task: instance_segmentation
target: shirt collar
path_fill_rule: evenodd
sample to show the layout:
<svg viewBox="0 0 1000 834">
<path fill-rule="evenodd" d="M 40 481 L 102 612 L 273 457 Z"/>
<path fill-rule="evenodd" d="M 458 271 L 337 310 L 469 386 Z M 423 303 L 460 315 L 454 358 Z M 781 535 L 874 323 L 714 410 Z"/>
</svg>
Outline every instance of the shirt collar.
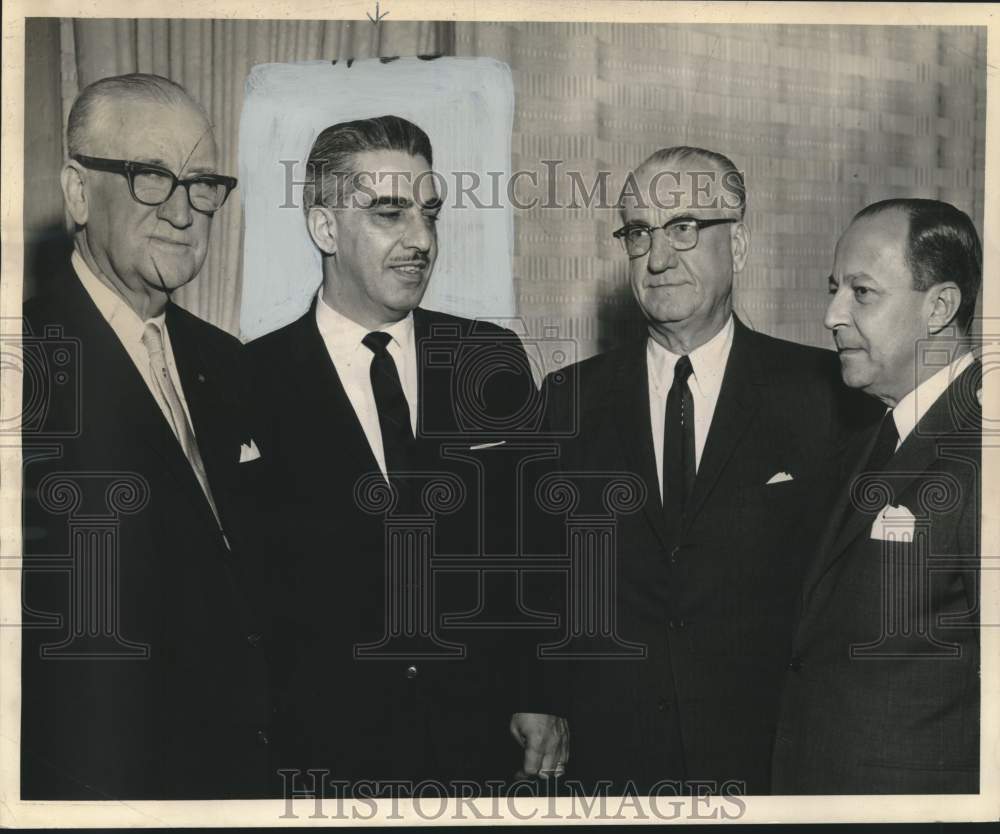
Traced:
<svg viewBox="0 0 1000 834">
<path fill-rule="evenodd" d="M 733 318 L 731 314 L 724 327 L 707 342 L 696 348 L 688 355 L 692 365 L 692 374 L 698 394 L 705 398 L 717 397 L 721 387 L 726 365 L 733 341 L 734 329 Z M 653 339 L 648 338 L 647 359 L 653 369 L 659 390 L 667 390 L 672 383 L 674 366 L 681 357 L 669 351 Z"/>
<path fill-rule="evenodd" d="M 974 359 L 972 352 L 966 352 L 923 382 L 903 397 L 892 410 L 894 422 L 896 423 L 900 446 L 931 407 L 947 389 L 951 382 L 973 363 Z"/>
<path fill-rule="evenodd" d="M 147 321 L 156 323 L 161 330 L 165 332 L 165 311 L 145 321 L 131 308 L 123 298 L 98 278 L 75 248 L 71 256 L 71 263 L 81 283 L 105 320 L 119 336 L 138 342 L 140 341 Z"/>
<path fill-rule="evenodd" d="M 363 347 L 362 340 L 371 331 L 327 305 L 322 296 L 322 285 L 317 293 L 316 320 L 320 334 L 330 350 L 339 355 L 347 355 Z M 414 345 L 414 324 L 412 310 L 406 317 L 396 322 L 386 324 L 374 329 L 389 334 L 401 350 L 406 351 Z"/>
</svg>

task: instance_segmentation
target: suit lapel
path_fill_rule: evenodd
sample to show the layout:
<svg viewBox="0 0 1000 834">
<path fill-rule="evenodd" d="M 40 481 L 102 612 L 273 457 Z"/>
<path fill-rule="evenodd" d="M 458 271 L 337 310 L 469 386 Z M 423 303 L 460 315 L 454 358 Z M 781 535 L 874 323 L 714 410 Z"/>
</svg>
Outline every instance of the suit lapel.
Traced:
<svg viewBox="0 0 1000 834">
<path fill-rule="evenodd" d="M 460 433 L 454 417 L 452 405 L 455 394 L 450 388 L 451 378 L 446 375 L 431 373 L 423 373 L 422 369 L 431 367 L 426 361 L 428 349 L 433 346 L 435 334 L 433 333 L 434 313 L 418 307 L 413 311 L 414 323 L 414 347 L 416 355 L 417 379 L 417 434 L 418 446 L 424 446 L 427 440 L 423 435 L 423 427 L 434 426 L 437 431 L 447 426 L 457 434 Z M 466 334 L 457 332 L 451 342 L 455 343 Z"/>
<path fill-rule="evenodd" d="M 734 316 L 734 336 L 720 392 L 696 477 L 690 505 L 685 515 L 684 527 L 688 526 L 704 504 L 742 437 L 755 417 L 760 404 L 758 388 L 759 380 L 759 368 L 753 349 L 751 332 Z"/>
<path fill-rule="evenodd" d="M 897 500 L 914 481 L 924 475 L 939 457 L 941 439 L 953 434 L 957 430 L 967 429 L 981 422 L 981 409 L 975 394 L 981 383 L 981 365 L 976 361 L 956 379 L 931 407 L 888 462 L 882 473 Z M 804 586 L 807 597 L 822 578 L 870 523 L 881 507 L 874 512 L 861 512 L 852 505 L 850 494 L 853 482 L 870 456 L 878 431 L 877 424 L 859 436 L 843 459 L 850 468 L 842 482 L 840 497 L 831 516 L 831 521 L 817 549 L 817 558 Z"/>
<path fill-rule="evenodd" d="M 837 552 L 838 542 L 846 533 L 848 526 L 863 525 L 865 516 L 851 510 L 850 488 L 854 477 L 868 458 L 878 433 L 880 424 L 876 423 L 846 442 L 836 455 L 841 464 L 837 469 L 838 490 L 825 526 L 818 542 L 803 584 L 806 599 L 828 567 L 829 555 Z"/>
<path fill-rule="evenodd" d="M 120 420 L 119 403 L 129 407 L 129 419 L 134 421 L 131 435 L 157 455 L 164 467 L 193 506 L 197 515 L 214 531 L 218 527 L 199 483 L 170 426 L 131 358 L 111 327 L 105 320 L 73 271 L 69 269 L 60 288 L 61 295 L 71 319 L 79 322 L 81 340 L 88 354 L 99 358 L 101 375 L 100 388 L 109 389 L 112 393 L 108 400 Z"/>
<path fill-rule="evenodd" d="M 198 335 L 178 307 L 171 302 L 166 309 L 166 321 L 179 378 L 210 487 L 224 527 L 233 470 L 238 464 L 238 449 L 235 444 L 235 438 L 239 437 L 238 429 L 227 425 L 226 420 L 237 415 L 240 404 L 233 380 L 224 378 L 223 374 L 209 367 Z"/>
<path fill-rule="evenodd" d="M 308 312 L 296 322 L 291 341 L 292 367 L 302 382 L 297 387 L 301 400 L 298 410 L 291 411 L 301 416 L 301 420 L 313 422 L 314 430 L 310 431 L 303 427 L 302 437 L 319 438 L 330 448 L 335 448 L 335 453 L 342 467 L 344 457 L 355 462 L 357 469 L 364 472 L 378 472 L 379 467 L 357 415 L 341 381 L 317 326 L 314 301 Z"/>
<path fill-rule="evenodd" d="M 607 407 L 611 410 L 611 421 L 615 426 L 626 455 L 627 469 L 641 477 L 646 487 L 647 497 L 643 509 L 649 523 L 664 546 L 668 545 L 668 535 L 664 520 L 652 433 L 647 364 L 646 340 L 642 340 L 622 353 L 620 364 L 615 373 L 616 384 L 610 393 L 611 398 Z"/>
</svg>

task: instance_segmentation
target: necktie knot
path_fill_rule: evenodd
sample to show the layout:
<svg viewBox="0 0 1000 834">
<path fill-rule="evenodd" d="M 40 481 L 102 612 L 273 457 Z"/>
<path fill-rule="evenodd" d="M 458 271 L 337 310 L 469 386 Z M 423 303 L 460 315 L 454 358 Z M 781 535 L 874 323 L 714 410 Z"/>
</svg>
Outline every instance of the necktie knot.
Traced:
<svg viewBox="0 0 1000 834">
<path fill-rule="evenodd" d="M 683 355 L 676 363 L 674 369 L 674 385 L 684 385 L 693 372 L 693 368 L 690 359 L 688 355 Z"/>
<path fill-rule="evenodd" d="M 367 348 L 376 356 L 381 357 L 387 355 L 387 347 L 392 338 L 388 333 L 380 331 L 374 331 L 369 333 L 363 338 L 362 343 Z"/>
<path fill-rule="evenodd" d="M 146 323 L 141 339 L 143 344 L 150 356 L 164 353 L 164 346 L 162 332 L 155 322 L 150 321 Z"/>
</svg>

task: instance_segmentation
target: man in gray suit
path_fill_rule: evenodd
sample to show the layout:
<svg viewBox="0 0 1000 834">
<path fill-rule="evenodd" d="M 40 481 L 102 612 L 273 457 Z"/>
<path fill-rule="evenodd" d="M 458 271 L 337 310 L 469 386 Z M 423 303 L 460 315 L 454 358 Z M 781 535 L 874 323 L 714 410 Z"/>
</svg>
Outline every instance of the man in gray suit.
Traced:
<svg viewBox="0 0 1000 834">
<path fill-rule="evenodd" d="M 855 436 L 841 454 L 843 487 L 827 508 L 829 523 L 804 584 L 801 614 L 785 682 L 774 757 L 773 780 L 775 793 L 852 794 L 978 793 L 980 700 L 978 602 L 981 435 L 981 363 L 972 354 L 969 332 L 981 279 L 981 245 L 970 218 L 952 206 L 935 200 L 897 199 L 873 204 L 859 213 L 838 243 L 830 286 L 831 300 L 825 322 L 837 343 L 844 383 L 878 398 L 888 408 L 880 424 Z"/>
</svg>

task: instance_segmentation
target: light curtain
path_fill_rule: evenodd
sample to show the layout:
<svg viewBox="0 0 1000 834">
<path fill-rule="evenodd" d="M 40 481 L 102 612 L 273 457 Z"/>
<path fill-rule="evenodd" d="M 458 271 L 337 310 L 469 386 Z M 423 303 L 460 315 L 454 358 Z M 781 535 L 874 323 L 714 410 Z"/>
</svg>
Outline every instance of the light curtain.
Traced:
<svg viewBox="0 0 1000 834">
<path fill-rule="evenodd" d="M 602 168 L 621 175 L 658 148 L 686 144 L 724 151 L 745 172 L 749 193 L 748 220 L 753 236 L 749 266 L 736 280 L 736 310 L 756 329 L 801 342 L 830 345 L 822 320 L 835 241 L 854 213 L 869 202 L 897 195 L 945 199 L 969 213 L 982 232 L 985 115 L 985 29 L 965 27 L 590 24 L 586 23 L 461 23 L 456 24 L 456 54 L 494 57 L 512 66 L 516 96 L 513 144 L 514 167 L 546 173 L 539 160 L 559 160 L 589 181 Z M 601 209 L 540 209 L 516 213 L 514 279 L 522 315 L 533 335 L 555 332 L 576 342 L 582 357 L 615 343 L 641 328 L 627 283 L 624 255 L 610 234 L 619 223 L 617 213 Z"/>
<path fill-rule="evenodd" d="M 206 109 L 214 125 L 220 153 L 220 171 L 234 174 L 237 167 L 238 133 L 246 77 L 253 66 L 260 63 L 434 54 L 451 50 L 451 24 L 430 22 L 381 22 L 377 27 L 366 21 L 125 20 L 63 20 L 61 22 L 63 125 L 73 100 L 81 88 L 103 77 L 131 72 L 158 73 L 183 85 Z M 177 301 L 198 315 L 234 334 L 238 333 L 242 263 L 242 212 L 238 192 L 215 217 L 209 254 L 201 276 L 177 293 Z"/>
<path fill-rule="evenodd" d="M 63 113 L 82 85 L 105 75 L 134 71 L 163 73 L 188 87 L 207 109 L 216 126 L 223 170 L 235 171 L 244 81 L 251 66 L 266 62 L 421 54 L 491 56 L 512 66 L 515 92 L 513 167 L 547 174 L 540 160 L 561 160 L 560 171 L 577 170 L 587 181 L 606 169 L 619 176 L 657 148 L 680 143 L 723 150 L 745 171 L 750 195 L 748 218 L 753 238 L 748 268 L 737 278 L 736 309 L 756 329 L 810 344 L 830 344 L 821 323 L 834 243 L 854 212 L 867 203 L 889 196 L 927 196 L 948 200 L 968 212 L 982 230 L 985 129 L 985 30 L 977 27 L 915 27 L 597 24 L 587 23 L 491 23 L 260 21 L 63 20 L 60 25 Z M 641 327 L 627 285 L 624 256 L 610 235 L 619 220 L 613 211 L 582 207 L 515 211 L 514 287 L 519 311 L 531 334 L 573 339 L 582 357 L 612 345 Z M 243 216 L 237 199 L 217 215 L 206 272 L 178 295 L 185 306 L 229 331 L 238 332 Z"/>
</svg>

